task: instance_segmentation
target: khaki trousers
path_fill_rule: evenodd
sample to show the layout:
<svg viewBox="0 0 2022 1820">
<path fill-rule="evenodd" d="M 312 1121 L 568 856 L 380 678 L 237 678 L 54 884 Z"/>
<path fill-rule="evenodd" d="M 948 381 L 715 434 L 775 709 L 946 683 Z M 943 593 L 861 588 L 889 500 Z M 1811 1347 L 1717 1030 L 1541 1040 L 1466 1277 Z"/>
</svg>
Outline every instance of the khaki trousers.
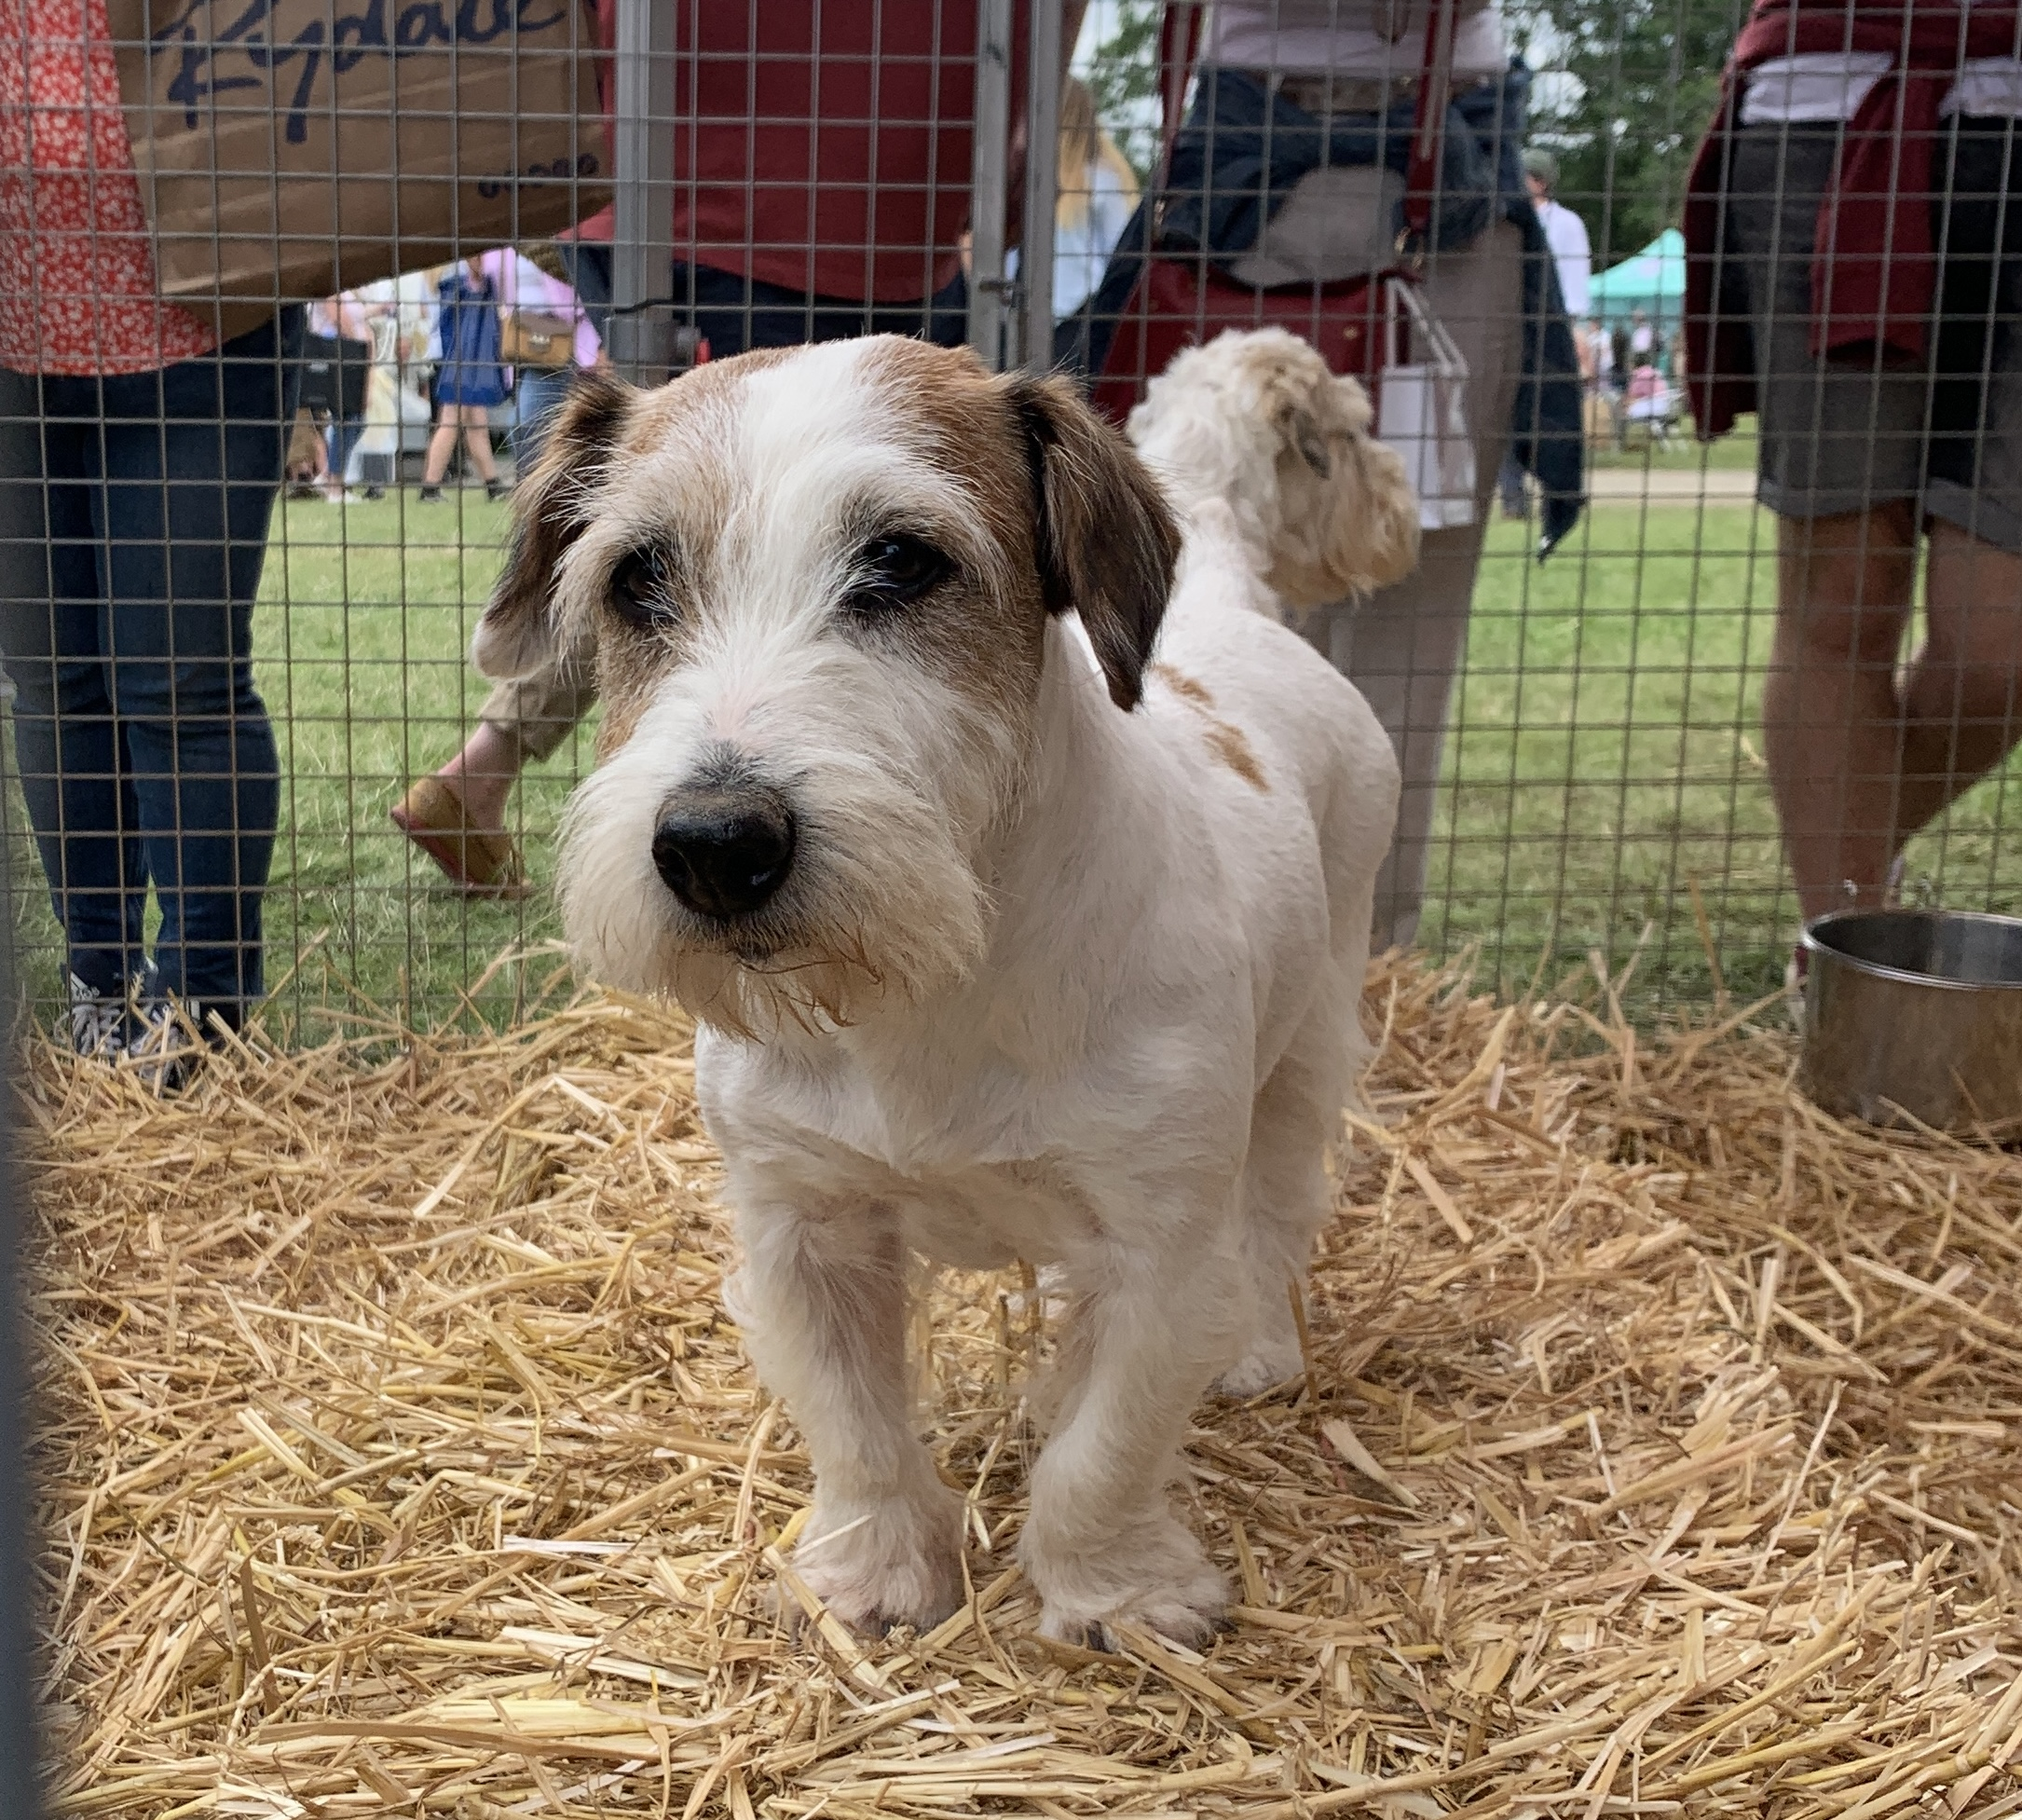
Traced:
<svg viewBox="0 0 2022 1820">
<path fill-rule="evenodd" d="M 1455 680 L 1463 661 L 1471 596 L 1520 378 L 1523 242 L 1517 226 L 1498 220 L 1469 246 L 1428 258 L 1425 281 L 1428 305 L 1452 334 L 1469 369 L 1467 403 L 1476 458 L 1476 519 L 1469 527 L 1426 532 L 1418 566 L 1411 577 L 1365 599 L 1334 602 L 1308 615 L 1301 629 L 1311 643 L 1361 690 L 1396 747 L 1403 778 L 1396 837 L 1376 884 L 1372 951 L 1410 946 L 1416 937 L 1424 896 L 1446 721 Z"/>
<path fill-rule="evenodd" d="M 495 683 L 480 711 L 480 719 L 513 743 L 522 764 L 547 759 L 565 744 L 577 724 L 587 715 L 596 700 L 594 639 L 581 641 L 543 669 L 524 679 Z"/>
</svg>

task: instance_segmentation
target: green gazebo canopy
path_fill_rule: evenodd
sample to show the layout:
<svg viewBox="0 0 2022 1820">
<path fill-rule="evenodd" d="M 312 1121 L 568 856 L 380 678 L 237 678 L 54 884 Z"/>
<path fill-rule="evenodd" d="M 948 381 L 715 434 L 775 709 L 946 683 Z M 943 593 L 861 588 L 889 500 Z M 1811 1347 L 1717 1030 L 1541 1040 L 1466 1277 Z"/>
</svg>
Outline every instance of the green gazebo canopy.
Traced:
<svg viewBox="0 0 2022 1820">
<path fill-rule="evenodd" d="M 1635 309 L 1642 309 L 1660 327 L 1669 329 L 1683 320 L 1686 281 L 1685 245 L 1682 234 L 1674 228 L 1667 229 L 1639 252 L 1607 269 L 1592 281 L 1590 311 L 1607 324 L 1627 321 Z"/>
</svg>

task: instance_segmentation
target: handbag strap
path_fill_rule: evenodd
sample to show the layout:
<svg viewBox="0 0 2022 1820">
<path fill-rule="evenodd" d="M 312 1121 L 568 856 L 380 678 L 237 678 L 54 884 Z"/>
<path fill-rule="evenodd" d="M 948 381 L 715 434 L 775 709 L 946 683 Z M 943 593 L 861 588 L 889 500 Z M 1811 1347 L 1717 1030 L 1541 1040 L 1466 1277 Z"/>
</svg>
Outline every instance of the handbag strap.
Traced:
<svg viewBox="0 0 2022 1820">
<path fill-rule="evenodd" d="M 1424 56 L 1415 101 L 1403 205 L 1404 226 L 1396 251 L 1413 271 L 1422 265 L 1438 191 L 1458 0 L 1432 0 L 1427 21 Z M 1197 62 L 1206 7 L 1197 0 L 1170 0 L 1162 14 L 1160 35 L 1160 83 L 1162 113 L 1161 170 L 1168 170 L 1180 126 L 1185 91 Z"/>
</svg>

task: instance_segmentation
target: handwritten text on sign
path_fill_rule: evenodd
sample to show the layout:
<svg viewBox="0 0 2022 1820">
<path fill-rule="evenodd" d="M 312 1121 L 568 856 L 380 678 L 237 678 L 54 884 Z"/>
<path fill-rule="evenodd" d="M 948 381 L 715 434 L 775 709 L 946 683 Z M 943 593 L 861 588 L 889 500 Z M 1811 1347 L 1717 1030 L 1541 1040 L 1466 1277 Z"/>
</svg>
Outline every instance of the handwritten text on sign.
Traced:
<svg viewBox="0 0 2022 1820">
<path fill-rule="evenodd" d="M 210 0 L 190 0 L 188 7 L 152 34 L 157 53 L 181 45 L 180 65 L 165 89 L 168 99 L 184 106 L 187 129 L 197 129 L 201 103 L 233 90 L 266 89 L 299 60 L 293 94 L 287 104 L 285 140 L 296 145 L 306 143 L 313 89 L 326 59 L 333 73 L 341 75 L 369 55 L 403 57 L 443 47 L 483 47 L 512 41 L 512 34 L 547 31 L 567 17 L 551 0 L 368 0 L 347 10 L 343 0 L 331 21 L 314 20 L 285 44 L 273 41 L 265 29 L 277 0 L 250 0 L 238 18 L 206 40 L 198 37 L 197 21 L 211 17 Z"/>
</svg>

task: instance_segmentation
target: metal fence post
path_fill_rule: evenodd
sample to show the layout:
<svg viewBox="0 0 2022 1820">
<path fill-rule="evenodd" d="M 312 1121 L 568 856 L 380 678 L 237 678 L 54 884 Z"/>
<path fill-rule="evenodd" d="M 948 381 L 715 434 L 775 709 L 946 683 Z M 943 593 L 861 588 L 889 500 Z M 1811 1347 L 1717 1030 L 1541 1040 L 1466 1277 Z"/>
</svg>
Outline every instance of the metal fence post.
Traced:
<svg viewBox="0 0 2022 1820">
<path fill-rule="evenodd" d="M 1031 0 L 1026 106 L 1026 152 L 1023 216 L 1018 271 L 1018 289 L 1022 331 L 1019 337 L 1021 364 L 1039 372 L 1049 370 L 1053 363 L 1054 240 L 1062 60 L 1061 0 Z"/>
<path fill-rule="evenodd" d="M 1000 370 L 1007 362 L 1006 331 L 1012 326 L 1007 303 L 1009 286 L 1004 276 L 1013 0 L 978 0 L 971 201 L 971 268 L 968 296 L 968 342 L 991 370 Z"/>
<path fill-rule="evenodd" d="M 656 385 L 668 377 L 673 357 L 674 302 L 671 298 L 676 86 L 676 8 L 664 0 L 619 0 L 615 49 L 615 155 L 610 351 L 614 365 L 635 383 Z"/>
</svg>

